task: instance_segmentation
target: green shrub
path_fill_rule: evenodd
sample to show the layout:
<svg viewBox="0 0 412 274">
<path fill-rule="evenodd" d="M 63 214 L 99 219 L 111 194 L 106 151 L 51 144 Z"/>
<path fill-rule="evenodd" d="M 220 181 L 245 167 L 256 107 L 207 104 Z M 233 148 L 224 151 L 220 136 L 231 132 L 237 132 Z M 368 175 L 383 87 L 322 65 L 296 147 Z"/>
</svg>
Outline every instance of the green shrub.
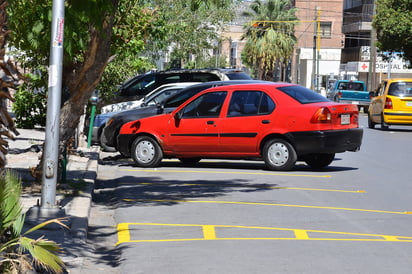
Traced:
<svg viewBox="0 0 412 274">
<path fill-rule="evenodd" d="M 16 116 L 15 122 L 18 128 L 22 128 L 31 129 L 36 126 L 40 126 L 44 127 L 46 123 L 47 109 L 47 93 L 45 89 L 39 89 L 35 92 L 36 89 L 29 83 L 21 85 L 14 96 L 15 100 L 12 107 L 13 111 Z"/>
</svg>

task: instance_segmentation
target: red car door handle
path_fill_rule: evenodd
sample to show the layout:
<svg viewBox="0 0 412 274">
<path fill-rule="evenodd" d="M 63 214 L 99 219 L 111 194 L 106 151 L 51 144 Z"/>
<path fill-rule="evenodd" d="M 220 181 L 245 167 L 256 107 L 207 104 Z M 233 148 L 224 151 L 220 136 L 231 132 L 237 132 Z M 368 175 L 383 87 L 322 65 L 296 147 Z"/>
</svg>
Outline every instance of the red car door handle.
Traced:
<svg viewBox="0 0 412 274">
<path fill-rule="evenodd" d="M 270 122 L 270 120 L 262 120 L 262 122 L 261 120 L 262 124 L 269 124 Z"/>
<path fill-rule="evenodd" d="M 207 124 L 212 125 L 214 124 L 214 121 L 207 121 Z"/>
</svg>

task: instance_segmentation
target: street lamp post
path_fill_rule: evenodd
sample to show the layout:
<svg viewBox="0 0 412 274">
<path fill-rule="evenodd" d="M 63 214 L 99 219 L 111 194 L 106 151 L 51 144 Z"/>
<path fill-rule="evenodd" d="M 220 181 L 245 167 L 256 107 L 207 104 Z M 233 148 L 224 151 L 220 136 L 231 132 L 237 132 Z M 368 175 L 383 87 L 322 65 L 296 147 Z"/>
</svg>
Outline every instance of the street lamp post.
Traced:
<svg viewBox="0 0 412 274">
<path fill-rule="evenodd" d="M 48 84 L 48 98 L 46 124 L 45 139 L 45 145 L 43 159 L 42 186 L 41 215 L 45 216 L 52 215 L 56 212 L 56 190 L 58 171 L 59 141 L 60 117 L 61 97 L 62 75 L 63 51 L 64 17 L 64 0 L 53 0 L 52 17 L 52 26 L 50 50 L 50 60 Z"/>
<path fill-rule="evenodd" d="M 313 52 L 312 73 L 312 78 L 311 89 L 317 91 L 315 92 L 319 92 L 320 88 L 319 87 L 319 71 L 320 49 L 320 10 L 317 6 L 315 11 L 314 26 Z"/>
</svg>

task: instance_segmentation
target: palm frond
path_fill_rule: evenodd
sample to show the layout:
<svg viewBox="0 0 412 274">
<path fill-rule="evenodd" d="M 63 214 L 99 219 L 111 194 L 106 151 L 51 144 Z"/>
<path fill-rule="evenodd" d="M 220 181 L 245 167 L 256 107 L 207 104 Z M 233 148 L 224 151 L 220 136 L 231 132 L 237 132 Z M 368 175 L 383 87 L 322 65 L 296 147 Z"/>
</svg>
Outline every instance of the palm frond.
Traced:
<svg viewBox="0 0 412 274">
<path fill-rule="evenodd" d="M 20 214 L 15 220 L 12 225 L 12 231 L 15 237 L 16 237 L 20 236 L 25 222 L 25 214 Z"/>
<path fill-rule="evenodd" d="M 21 218 L 22 212 L 22 208 L 20 200 L 21 190 L 21 186 L 20 179 L 14 172 L 10 170 L 6 170 L 5 175 L 0 178 L 0 234 L 6 229 L 12 226 L 13 222 L 17 219 Z"/>
<path fill-rule="evenodd" d="M 35 264 L 49 271 L 53 271 L 55 273 L 62 273 L 64 266 L 64 262 L 55 253 L 59 251 L 60 249 L 59 245 L 52 241 L 47 240 L 42 238 L 35 240 L 25 237 L 21 237 L 19 241 L 20 245 L 20 248 L 29 252 L 33 259 Z"/>
<path fill-rule="evenodd" d="M 6 255 L 5 252 L 7 250 L 12 248 L 13 247 L 18 245 L 18 238 L 14 238 L 10 240 L 9 241 L 0 243 L 0 257 Z"/>
<path fill-rule="evenodd" d="M 44 227 L 48 225 L 49 224 L 54 223 L 58 224 L 67 229 L 69 229 L 69 227 L 62 222 L 65 221 L 69 218 L 65 217 L 62 217 L 64 218 L 57 218 L 49 220 L 48 220 L 37 225 L 31 228 L 25 232 L 24 231 L 23 235 L 27 235 L 28 234 Z"/>
</svg>

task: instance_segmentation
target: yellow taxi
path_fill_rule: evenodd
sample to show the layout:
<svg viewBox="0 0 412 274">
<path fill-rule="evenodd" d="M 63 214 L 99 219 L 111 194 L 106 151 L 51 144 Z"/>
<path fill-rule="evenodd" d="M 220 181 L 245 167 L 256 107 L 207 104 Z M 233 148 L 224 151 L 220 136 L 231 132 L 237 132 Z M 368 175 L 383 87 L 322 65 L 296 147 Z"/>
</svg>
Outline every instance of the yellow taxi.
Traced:
<svg viewBox="0 0 412 274">
<path fill-rule="evenodd" d="M 371 101 L 368 114 L 368 128 L 374 128 L 376 124 L 380 124 L 381 129 L 388 129 L 389 125 L 412 125 L 412 78 L 395 78 L 393 79 L 389 79 L 383 80 L 376 91 L 372 95 Z"/>
</svg>

